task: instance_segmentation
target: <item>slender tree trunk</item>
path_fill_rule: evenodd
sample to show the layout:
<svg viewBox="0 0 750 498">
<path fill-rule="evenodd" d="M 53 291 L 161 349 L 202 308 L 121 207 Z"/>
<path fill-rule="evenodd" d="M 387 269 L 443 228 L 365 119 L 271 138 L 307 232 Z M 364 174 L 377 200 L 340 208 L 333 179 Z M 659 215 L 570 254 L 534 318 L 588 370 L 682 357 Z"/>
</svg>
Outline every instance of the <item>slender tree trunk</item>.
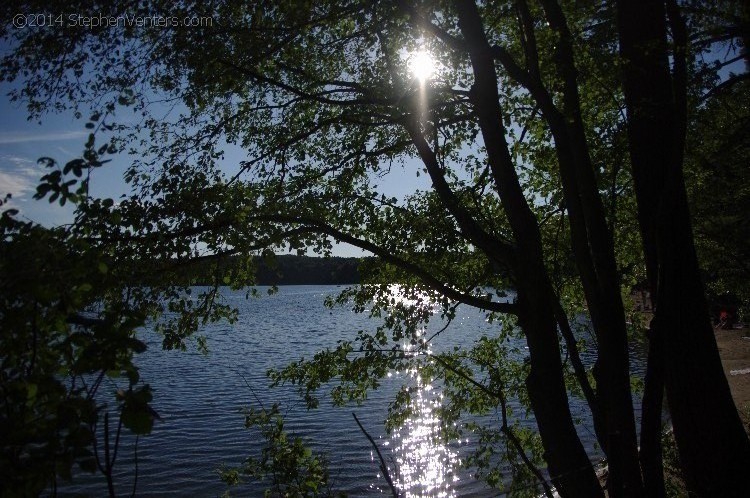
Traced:
<svg viewBox="0 0 750 498">
<path fill-rule="evenodd" d="M 545 277 L 540 274 L 537 280 L 526 273 L 526 284 L 519 284 L 517 296 L 519 324 L 525 332 L 530 353 L 531 369 L 526 381 L 531 403 L 545 450 L 544 455 L 552 481 L 561 496 L 574 498 L 583 497 L 601 497 L 603 494 L 591 464 L 576 432 L 570 412 L 564 381 L 557 336 L 557 329 L 553 314 L 543 312 L 545 303 L 551 307 L 553 296 L 545 291 Z"/>
<path fill-rule="evenodd" d="M 663 471 L 662 446 L 661 442 L 662 430 L 662 414 L 664 383 L 664 350 L 663 337 L 655 320 L 652 320 L 648 334 L 648 342 L 649 346 L 642 403 L 641 423 L 640 458 L 643 475 L 646 496 L 656 498 L 664 497 L 666 493 Z"/>
<path fill-rule="evenodd" d="M 722 367 L 709 317 L 695 251 L 682 170 L 682 153 L 685 131 L 685 96 L 684 53 L 673 53 L 675 76 L 670 73 L 667 45 L 667 19 L 664 1 L 650 0 L 638 3 L 620 0 L 617 4 L 621 51 L 624 61 L 624 78 L 630 150 L 641 227 L 647 259 L 655 251 L 656 269 L 650 269 L 658 274 L 655 319 L 657 333 L 662 334 L 664 349 L 664 380 L 681 464 L 689 490 L 699 496 L 740 496 L 745 487 L 745 475 L 750 465 L 750 444 L 734 405 Z M 677 6 L 673 1 L 670 6 L 673 36 L 677 42 L 682 36 L 675 18 Z"/>
<path fill-rule="evenodd" d="M 554 483 L 562 496 L 579 497 L 597 497 L 603 495 L 592 466 L 576 432 L 569 406 L 563 375 L 555 314 L 553 289 L 544 264 L 539 226 L 523 194 L 507 145 L 501 110 L 498 103 L 497 76 L 491 51 L 485 36 L 480 15 L 474 0 L 461 0 L 457 2 L 459 17 L 459 26 L 467 43 L 475 78 L 471 96 L 472 103 L 476 111 L 495 185 L 512 228 L 517 247 L 516 280 L 520 324 L 526 334 L 529 347 L 531 370 L 527 380 L 529 395 L 545 450 L 545 458 Z"/>
<path fill-rule="evenodd" d="M 750 71 L 750 3 L 744 2 L 742 7 L 741 32 L 742 48 L 741 52 L 745 60 L 746 71 Z"/>
<path fill-rule="evenodd" d="M 608 487 L 611 496 L 641 496 L 643 491 L 638 455 L 635 423 L 630 385 L 629 354 L 624 311 L 620 291 L 620 282 L 616 266 L 613 238 L 607 223 L 589 151 L 581 109 L 574 53 L 574 43 L 565 14 L 556 0 L 541 0 L 547 21 L 558 35 L 555 63 L 563 80 L 562 113 L 545 105 L 545 114 L 555 140 L 565 198 L 571 225 L 571 233 L 576 262 L 579 270 L 598 343 L 598 359 L 595 371 L 598 398 L 603 409 L 605 434 L 599 436 L 608 458 L 610 469 Z"/>
</svg>

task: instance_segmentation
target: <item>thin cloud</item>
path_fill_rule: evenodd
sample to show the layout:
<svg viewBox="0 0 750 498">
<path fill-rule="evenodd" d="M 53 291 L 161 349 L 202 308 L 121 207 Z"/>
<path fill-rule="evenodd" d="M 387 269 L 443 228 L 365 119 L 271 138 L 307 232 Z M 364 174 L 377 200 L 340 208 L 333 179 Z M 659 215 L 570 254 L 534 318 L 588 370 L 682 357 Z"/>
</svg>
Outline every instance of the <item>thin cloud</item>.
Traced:
<svg viewBox="0 0 750 498">
<path fill-rule="evenodd" d="M 36 186 L 42 173 L 36 162 L 29 159 L 18 156 L 5 155 L 0 157 L 0 197 L 10 192 L 15 198 L 22 197 L 31 192 L 35 191 Z"/>
<path fill-rule="evenodd" d="M 75 154 L 66 148 L 61 146 L 59 146 L 55 148 L 60 152 L 68 156 L 74 156 Z"/>
<path fill-rule="evenodd" d="M 0 196 L 3 196 L 8 193 L 12 194 L 15 197 L 20 197 L 33 190 L 35 182 L 27 177 L 0 172 Z"/>
<path fill-rule="evenodd" d="M 9 132 L 0 132 L 0 145 L 12 144 L 30 142 L 40 142 L 61 141 L 77 139 L 81 139 L 87 136 L 89 132 L 83 131 L 67 131 L 63 132 L 27 133 Z"/>
</svg>

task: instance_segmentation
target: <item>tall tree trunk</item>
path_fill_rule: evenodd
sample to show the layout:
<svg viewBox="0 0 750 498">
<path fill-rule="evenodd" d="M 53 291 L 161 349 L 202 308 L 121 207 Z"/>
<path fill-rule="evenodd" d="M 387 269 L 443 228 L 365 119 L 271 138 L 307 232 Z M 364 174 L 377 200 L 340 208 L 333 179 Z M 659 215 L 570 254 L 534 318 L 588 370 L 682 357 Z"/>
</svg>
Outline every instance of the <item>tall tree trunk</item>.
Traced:
<svg viewBox="0 0 750 498">
<path fill-rule="evenodd" d="M 531 369 L 526 381 L 531 403 L 545 450 L 544 455 L 552 481 L 562 497 L 603 497 L 602 491 L 587 455 L 576 432 L 569 408 L 558 344 L 556 323 L 553 315 L 542 310 L 552 308 L 554 296 L 548 291 L 546 276 L 537 274 L 520 272 L 517 299 L 519 324 L 525 332 L 530 354 Z M 539 268 L 534 263 L 526 268 Z"/>
<path fill-rule="evenodd" d="M 652 320 L 648 333 L 648 341 L 649 345 L 642 402 L 641 423 L 640 458 L 646 496 L 654 498 L 660 498 L 666 495 L 663 467 L 661 436 L 662 436 L 662 413 L 664 386 L 664 344 L 662 333 L 659 329 L 656 320 Z"/>
<path fill-rule="evenodd" d="M 652 256 L 658 268 L 649 270 L 658 274 L 655 317 L 656 329 L 663 339 L 665 386 L 682 467 L 689 490 L 699 496 L 739 496 L 744 488 L 745 473 L 750 466 L 750 444 L 734 405 L 722 367 L 709 317 L 695 251 L 682 169 L 682 152 L 685 136 L 685 94 L 684 53 L 679 50 L 680 39 L 685 37 L 677 20 L 677 5 L 670 3 L 672 30 L 678 49 L 673 55 L 675 71 L 674 78 L 670 71 L 667 44 L 667 12 L 663 0 L 650 0 L 637 3 L 619 0 L 617 4 L 621 54 L 624 60 L 624 85 L 628 117 L 629 144 L 641 229 L 647 260 Z"/>
<path fill-rule="evenodd" d="M 602 496 L 602 491 L 587 455 L 576 432 L 569 406 L 564 380 L 554 309 L 554 292 L 544 264 L 540 234 L 537 222 L 523 194 L 508 148 L 498 100 L 497 80 L 492 53 L 484 33 L 481 18 L 474 0 L 461 0 L 457 2 L 459 17 L 459 26 L 467 43 L 475 78 L 471 94 L 472 103 L 476 111 L 495 185 L 512 229 L 517 247 L 516 278 L 520 325 L 526 334 L 529 347 L 531 369 L 527 382 L 529 394 L 545 450 L 545 456 L 552 479 L 562 496 L 579 497 Z"/>
<path fill-rule="evenodd" d="M 674 202 L 657 224 L 657 242 L 660 254 L 659 305 L 656 311 L 659 328 L 663 328 L 665 353 L 665 386 L 681 463 L 689 489 L 701 496 L 746 496 L 746 474 L 750 466 L 750 443 L 734 404 L 721 363 L 699 275 L 699 269 L 694 248 L 683 178 L 681 172 L 675 180 Z"/>
<path fill-rule="evenodd" d="M 519 12 L 526 42 L 527 74 L 520 76 L 536 99 L 549 126 L 555 142 L 565 200 L 571 227 L 571 239 L 575 260 L 579 271 L 598 344 L 598 356 L 595 372 L 598 402 L 602 409 L 603 421 L 597 427 L 597 436 L 608 458 L 610 469 L 608 487 L 611 496 L 640 496 L 643 492 L 641 475 L 638 460 L 637 441 L 630 386 L 628 344 L 612 234 L 607 223 L 589 151 L 581 109 L 574 53 L 574 42 L 564 13 L 556 0 L 541 0 L 546 19 L 557 34 L 555 64 L 563 80 L 562 112 L 558 109 L 540 78 L 533 19 L 525 1 L 519 1 Z"/>
</svg>

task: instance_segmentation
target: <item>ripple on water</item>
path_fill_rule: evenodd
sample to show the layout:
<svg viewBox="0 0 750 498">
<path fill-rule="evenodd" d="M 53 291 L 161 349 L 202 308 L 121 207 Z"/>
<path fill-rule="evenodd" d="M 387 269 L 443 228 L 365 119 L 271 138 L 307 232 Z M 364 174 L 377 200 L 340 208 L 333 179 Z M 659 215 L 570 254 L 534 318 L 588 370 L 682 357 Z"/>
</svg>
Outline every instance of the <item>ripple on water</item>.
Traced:
<svg viewBox="0 0 750 498">
<path fill-rule="evenodd" d="M 278 294 L 245 301 L 244 292 L 228 292 L 226 299 L 241 310 L 237 323 L 209 326 L 205 332 L 211 353 L 161 351 L 159 339 L 144 331 L 149 349 L 138 358 L 142 378 L 154 388 L 154 407 L 161 416 L 151 435 L 138 439 L 138 496 L 218 496 L 226 489 L 216 470 L 222 465 L 239 465 L 250 454 L 258 451 L 261 443 L 256 432 L 244 429 L 243 407 L 280 403 L 287 416 L 287 429 L 310 440 L 316 450 L 326 452 L 331 462 L 331 476 L 336 487 L 355 496 L 388 490 L 372 448 L 350 414 L 355 412 L 367 430 L 379 443 L 391 465 L 400 469 L 396 474 L 399 485 L 413 496 L 456 496 L 488 492 L 482 485 L 473 480 L 466 471 L 455 471 L 456 465 L 465 449 L 459 445 L 446 446 L 436 440 L 438 424 L 431 411 L 440 389 L 418 390 L 416 415 L 391 436 L 385 434 L 383 424 L 389 404 L 404 378 L 397 375 L 383 381 L 382 389 L 368 395 L 368 400 L 361 406 L 334 409 L 324 397 L 318 410 L 307 411 L 291 386 L 269 390 L 266 372 L 269 368 L 279 368 L 302 357 L 310 358 L 318 350 L 334 346 L 338 340 L 353 340 L 360 329 L 374 330 L 374 322 L 340 307 L 331 311 L 323 306 L 324 296 L 341 291 L 333 286 L 282 286 Z M 450 328 L 434 341 L 432 346 L 437 350 L 498 333 L 495 325 L 487 324 L 480 312 L 459 309 L 459 315 Z M 124 495 L 132 487 L 134 438 L 124 437 L 116 470 L 116 484 Z M 97 496 L 107 494 L 102 479 L 78 475 L 74 484 L 61 487 L 63 496 L 76 492 Z M 248 483 L 234 494 L 241 496 L 256 496 L 263 489 Z M 591 436 L 582 432 L 582 438 L 592 441 Z"/>
</svg>

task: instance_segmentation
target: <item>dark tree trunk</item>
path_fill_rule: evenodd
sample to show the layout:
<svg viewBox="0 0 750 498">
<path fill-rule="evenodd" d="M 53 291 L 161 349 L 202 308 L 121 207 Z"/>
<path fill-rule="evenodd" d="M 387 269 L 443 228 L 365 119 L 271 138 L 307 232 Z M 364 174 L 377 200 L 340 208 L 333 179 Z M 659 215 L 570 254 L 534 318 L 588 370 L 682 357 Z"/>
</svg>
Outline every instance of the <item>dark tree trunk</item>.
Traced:
<svg viewBox="0 0 750 498">
<path fill-rule="evenodd" d="M 750 442 L 735 407 L 721 363 L 699 275 L 699 269 L 695 252 L 683 179 L 680 171 L 675 181 L 672 209 L 666 212 L 657 225 L 657 242 L 660 256 L 659 303 L 656 312 L 658 327 L 664 331 L 665 360 L 665 386 L 681 463 L 689 489 L 699 496 L 746 496 L 746 474 L 750 466 Z"/>
<path fill-rule="evenodd" d="M 664 170 L 659 166 L 672 160 L 670 151 L 672 120 L 671 92 L 666 55 L 666 41 L 658 36 L 666 29 L 664 6 L 652 1 L 636 6 L 629 2 L 618 2 L 618 21 L 622 56 L 627 61 L 624 80 L 629 115 L 628 130 L 633 179 L 638 203 L 638 218 L 653 310 L 658 304 L 658 271 L 655 221 L 659 196 L 664 184 Z M 650 340 L 642 410 L 640 455 L 645 487 L 651 497 L 665 495 L 661 439 L 661 411 L 663 394 L 663 332 L 654 320 Z M 639 45 L 641 36 L 653 43 L 658 40 L 663 58 L 647 57 L 645 46 Z M 667 76 L 651 82 L 652 74 L 663 74 Z M 648 90 L 651 94 L 650 101 L 638 93 Z"/>
<path fill-rule="evenodd" d="M 608 489 L 611 496 L 641 496 L 643 488 L 638 458 L 637 441 L 630 385 L 629 359 L 625 317 L 620 291 L 620 282 L 616 266 L 613 238 L 607 223 L 589 151 L 581 109 L 577 72 L 574 57 L 573 38 L 560 5 L 555 0 L 541 0 L 546 19 L 558 35 L 555 63 L 563 80 L 562 113 L 550 104 L 544 105 L 543 110 L 553 135 L 559 162 L 563 188 L 571 226 L 571 234 L 577 266 L 582 277 L 582 282 L 598 343 L 598 359 L 595 371 L 598 399 L 603 412 L 605 434 L 598 434 L 609 461 L 609 476 Z"/>
<path fill-rule="evenodd" d="M 540 234 L 537 222 L 523 194 L 505 138 L 507 133 L 502 123 L 502 113 L 498 103 L 497 77 L 491 50 L 485 36 L 479 12 L 473 0 L 458 1 L 459 25 L 467 44 L 475 77 L 471 98 L 483 137 L 494 182 L 513 232 L 517 248 L 516 279 L 520 324 L 526 335 L 529 347 L 531 370 L 527 382 L 531 402 L 545 450 L 545 458 L 554 483 L 562 496 L 579 497 L 598 497 L 603 495 L 592 466 L 576 432 L 569 406 L 564 380 L 556 325 L 553 289 L 544 264 Z"/>
<path fill-rule="evenodd" d="M 745 486 L 745 474 L 750 466 L 750 444 L 734 405 L 722 367 L 709 317 L 695 252 L 682 170 L 682 150 L 684 146 L 686 123 L 684 47 L 679 46 L 685 38 L 675 3 L 670 2 L 670 18 L 676 50 L 673 54 L 675 73 L 670 72 L 667 44 L 667 12 L 663 1 L 651 0 L 637 3 L 621 0 L 617 2 L 621 51 L 624 61 L 624 86 L 628 117 L 629 144 L 642 236 L 651 280 L 657 274 L 655 324 L 664 344 L 664 380 L 681 464 L 689 490 L 699 496 L 739 496 Z M 657 471 L 652 460 L 647 459 L 648 475 Z M 654 404 L 647 409 L 655 411 L 658 399 L 644 400 Z"/>
<path fill-rule="evenodd" d="M 750 3 L 744 1 L 742 9 L 742 17 L 740 25 L 741 35 L 742 50 L 741 52 L 745 60 L 746 71 L 750 72 Z"/>
<path fill-rule="evenodd" d="M 540 312 L 545 304 L 552 306 L 554 296 L 545 292 L 545 278 L 539 279 L 526 279 L 527 285 L 519 285 L 517 297 L 519 323 L 526 334 L 530 355 L 531 369 L 526 381 L 531 403 L 545 450 L 544 455 L 552 481 L 562 497 L 602 497 L 603 493 L 587 455 L 577 435 L 569 408 L 558 344 L 556 323 L 552 314 Z"/>
<path fill-rule="evenodd" d="M 662 433 L 662 414 L 664 383 L 664 347 L 662 335 L 655 320 L 652 320 L 648 334 L 648 342 L 649 346 L 642 404 L 641 422 L 640 457 L 646 496 L 656 498 L 664 497 L 666 493 L 664 480 L 661 437 Z"/>
</svg>

